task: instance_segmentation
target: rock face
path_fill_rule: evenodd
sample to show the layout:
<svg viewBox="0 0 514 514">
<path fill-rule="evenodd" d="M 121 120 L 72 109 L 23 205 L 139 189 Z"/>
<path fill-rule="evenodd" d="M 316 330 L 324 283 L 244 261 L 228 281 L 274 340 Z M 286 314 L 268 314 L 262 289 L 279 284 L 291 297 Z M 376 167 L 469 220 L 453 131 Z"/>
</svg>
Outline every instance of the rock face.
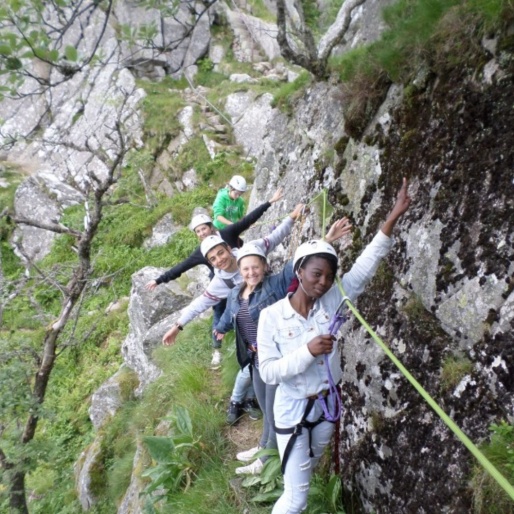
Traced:
<svg viewBox="0 0 514 514">
<path fill-rule="evenodd" d="M 508 149 L 514 135 L 512 112 L 513 71 L 494 62 L 479 76 L 455 71 L 437 79 L 427 80 L 406 103 L 397 85 L 391 88 L 383 104 L 359 141 L 344 133 L 341 94 L 328 84 L 316 84 L 298 101 L 290 118 L 272 108 L 265 94 L 254 101 L 250 93 L 237 93 L 228 97 L 226 109 L 233 118 L 235 137 L 258 162 L 252 202 L 257 205 L 275 185 L 283 185 L 287 192 L 286 204 L 309 200 L 325 186 L 336 214 L 349 213 L 360 233 L 343 263 L 345 268 L 377 231 L 391 204 L 403 176 L 409 177 L 413 206 L 396 231 L 394 249 L 358 305 L 367 320 L 439 404 L 476 443 L 488 436 L 488 426 L 514 411 L 512 371 L 514 362 L 512 274 L 514 270 L 514 184 L 512 178 L 513 159 Z M 455 493 L 467 484 L 473 458 L 355 320 L 348 322 L 345 332 L 342 364 L 344 368 L 341 458 L 344 465 L 343 483 L 360 501 L 365 512 L 426 512 L 427 505 L 437 512 L 471 511 L 469 495 Z M 450 359 L 466 359 L 472 363 L 471 371 L 463 374 L 458 384 L 446 390 L 440 381 Z M 319 235 L 319 221 L 304 226 L 304 235 Z M 496 70 L 496 80 L 490 80 L 489 70 Z"/>
<path fill-rule="evenodd" d="M 506 416 L 514 422 L 514 282 L 514 195 L 512 142 L 514 138 L 514 60 L 490 40 L 484 41 L 483 69 L 445 69 L 438 76 L 421 73 L 406 89 L 393 84 L 360 138 L 345 132 L 345 97 L 340 84 L 329 81 L 311 84 L 295 101 L 291 114 L 272 107 L 272 94 L 241 90 L 228 96 L 223 109 L 231 118 L 234 137 L 257 165 L 249 208 L 266 201 L 279 185 L 286 189 L 286 198 L 266 213 L 265 221 L 281 218 L 300 201 L 312 204 L 312 213 L 278 253 L 281 261 L 304 239 L 320 236 L 327 223 L 322 218 L 322 192 L 326 190 L 334 217 L 350 216 L 356 228 L 352 248 L 341 253 L 341 269 L 346 270 L 381 226 L 404 176 L 409 178 L 413 206 L 395 230 L 396 245 L 357 305 L 365 318 L 426 390 L 475 442 L 488 436 L 488 426 Z M 470 512 L 472 507 L 467 488 L 473 459 L 354 318 L 347 320 L 342 341 L 343 406 L 340 449 L 343 485 L 365 512 Z M 84 142 L 87 137 L 95 147 L 111 151 L 105 120 L 121 117 L 137 141 L 141 133 L 137 102 L 142 96 L 130 72 L 114 64 L 100 71 L 88 70 L 54 94 L 50 119 L 43 117 L 47 104 L 26 99 L 23 108 L 5 101 L 3 134 L 15 137 L 42 124 L 46 142 L 63 132 L 70 134 L 70 141 Z M 138 394 L 161 373 L 150 354 L 185 305 L 206 286 L 205 270 L 195 270 L 186 288 L 173 281 L 149 293 L 143 286 L 164 270 L 145 268 L 134 274 L 129 308 L 130 330 L 122 349 L 125 365 L 136 372 L 139 380 Z M 17 192 L 18 214 L 58 220 L 62 206 L 83 201 L 84 163 L 88 172 L 102 174 L 102 165 L 85 152 L 68 149 L 61 152 L 40 141 L 15 144 L 7 157 L 34 174 Z M 180 56 L 165 56 L 150 69 L 143 61 L 130 64 L 139 76 L 161 76 L 161 71 L 188 66 L 208 50 L 208 20 L 206 16 L 202 36 L 185 45 Z M 382 2 L 370 1 L 355 14 L 344 49 L 377 36 L 373 20 Z M 91 417 L 98 428 L 120 403 L 119 385 L 113 376 L 94 396 Z M 94 502 L 88 473 L 98 453 L 96 441 L 81 458 L 77 471 L 81 502 L 85 510 Z M 181 112 L 182 133 L 161 155 L 162 170 L 194 132 L 191 105 Z M 17 236 L 29 258 L 42 258 L 52 240 L 27 231 Z M 472 363 L 454 385 L 444 386 L 443 376 L 451 358 Z M 240 35 L 236 49 L 241 60 L 253 61 L 255 57 L 244 44 L 240 13 L 230 13 L 233 31 Z M 136 472 L 119 511 L 141 512 L 137 500 L 138 476 Z M 173 230 L 166 222 L 147 245 L 157 244 Z M 269 227 L 260 225 L 247 232 L 248 239 L 262 235 Z M 81 187 L 70 189 L 61 185 L 70 174 Z M 186 177 L 173 177 L 185 187 L 195 181 L 194 173 Z M 126 14 L 120 4 L 118 18 L 136 19 L 138 11 Z M 173 183 L 161 181 L 162 188 L 171 195 Z M 106 45 L 115 44 L 112 30 L 106 36 Z M 261 59 L 267 54 L 264 43 L 258 45 Z M 222 51 L 211 52 L 220 65 Z M 133 465 L 140 466 L 139 451 Z"/>
</svg>

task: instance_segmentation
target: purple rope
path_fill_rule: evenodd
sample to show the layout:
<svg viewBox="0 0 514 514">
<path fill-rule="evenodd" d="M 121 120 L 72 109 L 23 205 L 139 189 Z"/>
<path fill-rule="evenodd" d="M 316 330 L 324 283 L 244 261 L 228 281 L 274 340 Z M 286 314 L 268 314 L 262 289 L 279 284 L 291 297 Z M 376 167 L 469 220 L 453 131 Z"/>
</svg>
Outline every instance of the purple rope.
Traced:
<svg viewBox="0 0 514 514">
<path fill-rule="evenodd" d="M 325 360 L 325 364 L 328 376 L 329 392 L 327 397 L 333 395 L 334 399 L 334 412 L 333 414 L 329 412 L 326 399 L 321 392 L 318 395 L 318 399 L 322 407 L 326 421 L 335 422 L 339 420 L 341 415 L 342 410 L 341 399 L 335 383 L 334 382 L 330 369 L 328 356 Z M 343 307 L 345 298 L 344 297 L 332 318 L 329 327 L 329 333 L 333 336 L 335 336 L 347 318 L 342 312 L 342 307 Z"/>
</svg>

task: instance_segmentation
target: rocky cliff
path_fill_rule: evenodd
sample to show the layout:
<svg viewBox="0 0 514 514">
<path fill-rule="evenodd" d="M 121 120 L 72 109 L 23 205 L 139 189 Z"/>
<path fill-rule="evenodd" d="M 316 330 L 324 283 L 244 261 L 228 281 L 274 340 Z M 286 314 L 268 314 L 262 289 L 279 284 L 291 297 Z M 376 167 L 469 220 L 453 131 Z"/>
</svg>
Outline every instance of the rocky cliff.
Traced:
<svg viewBox="0 0 514 514">
<path fill-rule="evenodd" d="M 514 138 L 514 62 L 511 48 L 498 46 L 498 36 L 481 42 L 480 62 L 420 75 L 409 85 L 392 84 L 383 90 L 383 101 L 366 121 L 364 130 L 353 131 L 345 118 L 345 92 L 339 81 L 313 82 L 294 100 L 293 108 L 287 113 L 273 106 L 273 94 L 249 87 L 225 96 L 223 107 L 235 140 L 256 163 L 250 208 L 266 200 L 278 185 L 288 191 L 284 203 L 269 210 L 268 220 L 282 215 L 299 201 L 308 201 L 325 188 L 335 215 L 350 215 L 356 228 L 352 247 L 340 260 L 344 270 L 380 227 L 404 175 L 409 179 L 413 205 L 395 231 L 395 247 L 357 307 L 398 357 L 441 406 L 475 442 L 487 437 L 489 424 L 506 417 L 513 422 L 514 402 L 514 291 L 514 158 L 511 151 Z M 364 512 L 470 512 L 471 506 L 467 481 L 474 460 L 356 321 L 350 318 L 345 327 L 342 347 L 344 375 L 340 454 L 344 487 L 357 498 Z M 129 109 L 120 115 L 138 142 L 141 138 L 137 104 L 144 94 L 135 85 L 133 73 L 159 77 L 169 69 L 186 69 L 209 52 L 215 65 L 222 67 L 206 22 L 201 29 L 201 50 L 191 44 L 177 63 L 143 60 L 125 65 L 121 55 L 117 66 L 103 68 L 93 79 L 86 73 L 46 102 L 54 114 L 39 137 L 32 137 L 30 143 L 16 144 L 5 157 L 32 173 L 17 192 L 17 212 L 23 215 L 56 218 L 63 207 L 82 200 L 66 179 L 89 158 L 72 150 L 63 155 L 47 145 L 57 138 L 79 141 L 93 131 L 103 146 L 102 130 L 117 105 Z M 135 274 L 129 309 L 131 330 L 123 346 L 124 364 L 138 373 L 141 388 L 160 373 L 150 354 L 179 309 L 194 293 L 173 285 L 149 303 L 143 288 L 149 269 Z M 287 81 L 287 68 L 268 64 L 278 53 L 266 30 L 248 14 L 228 9 L 217 13 L 226 17 L 236 38 L 236 60 L 265 62 L 259 69 Z M 116 380 L 108 382 L 92 401 L 91 417 L 98 427 L 117 404 Z M 352 40 L 376 37 L 376 2 L 371 9 L 362 8 L 352 27 Z M 39 231 L 34 239 L 28 231 L 16 236 L 32 258 L 48 252 L 52 237 Z M 9 127 L 24 126 L 27 134 L 36 129 L 29 119 L 4 101 Z M 444 385 L 445 366 L 459 360 L 470 364 L 454 384 Z M 302 237 L 319 236 L 322 224 L 320 209 L 304 224 Z M 82 465 L 78 473 L 82 505 L 86 510 L 93 502 Z M 119 512 L 139 512 L 138 500 L 132 486 Z M 80 462 L 94 462 L 94 443 Z M 138 11 L 126 11 L 122 16 L 132 19 Z M 129 102 L 115 102 L 120 94 Z M 43 109 L 36 103 L 30 109 Z M 198 125 L 189 128 L 198 133 Z"/>
</svg>

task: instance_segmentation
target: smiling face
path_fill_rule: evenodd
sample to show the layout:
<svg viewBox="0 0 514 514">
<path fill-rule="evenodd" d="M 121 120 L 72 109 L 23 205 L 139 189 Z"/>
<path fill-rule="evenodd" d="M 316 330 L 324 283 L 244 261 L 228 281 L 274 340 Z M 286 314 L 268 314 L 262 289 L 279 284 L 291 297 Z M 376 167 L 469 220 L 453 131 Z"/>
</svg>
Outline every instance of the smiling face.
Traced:
<svg viewBox="0 0 514 514">
<path fill-rule="evenodd" d="M 212 235 L 215 233 L 215 229 L 214 229 L 213 225 L 207 224 L 202 224 L 195 227 L 194 231 L 200 241 L 203 241 L 207 236 Z"/>
<path fill-rule="evenodd" d="M 263 260 L 263 259 L 256 255 L 249 255 L 241 259 L 239 263 L 239 269 L 242 277 L 246 284 L 250 286 L 255 286 L 262 282 L 264 278 L 267 265 Z"/>
<path fill-rule="evenodd" d="M 213 248 L 209 251 L 206 258 L 211 264 L 214 267 L 221 270 L 228 271 L 234 266 L 235 260 L 234 256 L 226 245 L 220 244 Z"/>
<path fill-rule="evenodd" d="M 329 261 L 323 257 L 311 256 L 298 272 L 302 287 L 307 295 L 317 299 L 323 296 L 332 286 L 335 279 L 335 275 L 333 267 Z"/>
</svg>

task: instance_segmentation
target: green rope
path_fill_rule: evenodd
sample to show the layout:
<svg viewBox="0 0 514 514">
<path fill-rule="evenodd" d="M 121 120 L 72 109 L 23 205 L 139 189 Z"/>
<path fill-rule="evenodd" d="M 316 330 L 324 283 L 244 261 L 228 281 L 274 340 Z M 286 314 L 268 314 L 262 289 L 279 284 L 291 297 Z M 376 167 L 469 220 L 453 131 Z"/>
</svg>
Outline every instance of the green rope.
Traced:
<svg viewBox="0 0 514 514">
<path fill-rule="evenodd" d="M 327 196 L 326 189 L 324 189 L 323 192 L 323 209 L 322 228 L 322 232 L 321 232 L 323 241 L 325 239 L 326 219 L 326 210 Z"/>
<path fill-rule="evenodd" d="M 514 488 L 506 479 L 453 421 L 439 406 L 435 401 L 395 356 L 388 347 L 382 340 L 373 330 L 364 319 L 346 296 L 340 280 L 337 280 L 340 291 L 349 308 L 371 336 L 401 372 L 450 429 L 452 430 L 459 440 L 463 443 L 479 462 L 506 492 L 514 501 Z"/>
</svg>

